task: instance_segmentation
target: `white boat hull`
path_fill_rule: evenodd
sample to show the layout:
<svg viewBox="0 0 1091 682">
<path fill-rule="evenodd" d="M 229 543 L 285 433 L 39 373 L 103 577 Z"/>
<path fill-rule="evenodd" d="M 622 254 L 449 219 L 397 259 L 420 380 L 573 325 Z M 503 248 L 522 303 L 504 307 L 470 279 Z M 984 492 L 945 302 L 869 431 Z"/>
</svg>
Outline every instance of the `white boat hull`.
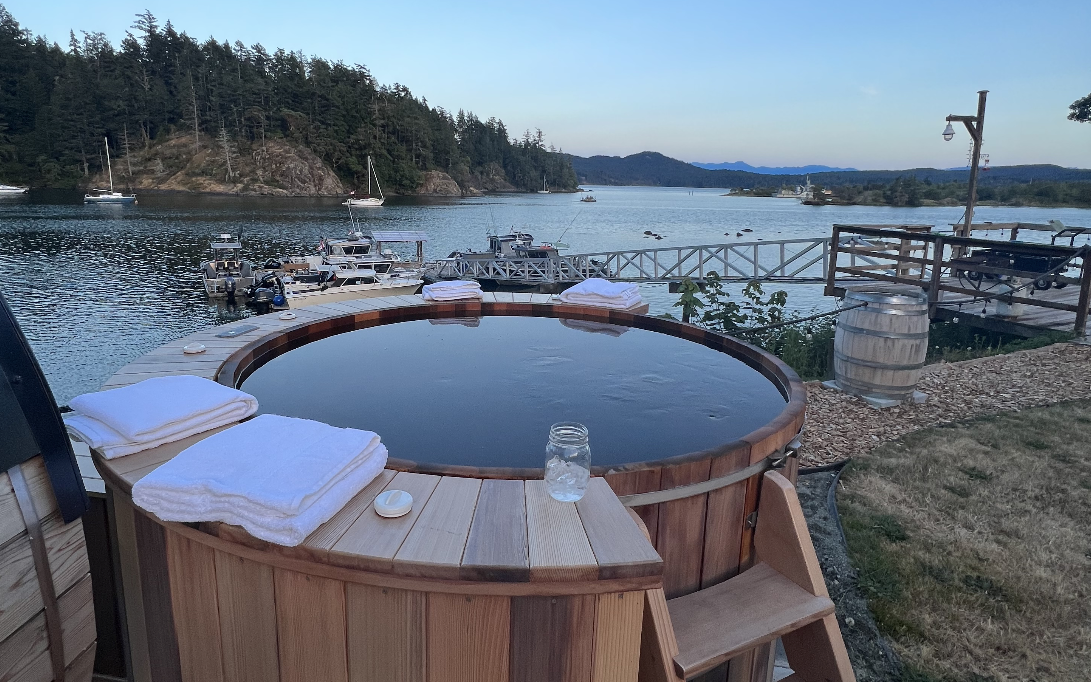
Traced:
<svg viewBox="0 0 1091 682">
<path fill-rule="evenodd" d="M 364 199 L 349 199 L 343 204 L 352 207 L 378 207 L 383 205 L 385 199 L 368 198 Z"/>
<path fill-rule="evenodd" d="M 419 280 L 412 280 L 404 284 L 385 284 L 381 283 L 348 285 L 341 287 L 332 287 L 325 290 L 320 290 L 300 292 L 292 292 L 290 289 L 285 293 L 289 308 L 295 309 L 309 306 L 340 302 L 366 298 L 415 294 L 424 283 Z"/>
<path fill-rule="evenodd" d="M 23 195 L 28 193 L 29 188 L 4 187 L 0 189 L 0 196 L 18 196 Z"/>
<path fill-rule="evenodd" d="M 99 196 L 85 195 L 84 202 L 86 203 L 103 204 L 127 204 L 136 202 L 136 196 Z"/>
</svg>

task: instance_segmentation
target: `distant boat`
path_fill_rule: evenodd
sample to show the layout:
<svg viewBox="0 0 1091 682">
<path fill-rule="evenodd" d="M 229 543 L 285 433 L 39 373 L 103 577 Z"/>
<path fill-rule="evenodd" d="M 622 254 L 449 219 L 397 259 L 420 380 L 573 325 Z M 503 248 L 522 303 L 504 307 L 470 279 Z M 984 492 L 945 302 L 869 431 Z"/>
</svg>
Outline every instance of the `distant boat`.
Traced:
<svg viewBox="0 0 1091 682">
<path fill-rule="evenodd" d="M 580 202 L 588 203 L 592 203 L 597 202 L 597 200 L 594 196 L 589 194 L 589 195 L 584 197 L 580 199 Z"/>
<path fill-rule="evenodd" d="M 543 189 L 538 191 L 537 193 L 542 194 L 549 194 L 550 192 L 547 187 L 545 175 L 543 175 Z"/>
<path fill-rule="evenodd" d="M 810 182 L 808 175 L 806 181 L 806 185 L 797 186 L 794 190 L 790 189 L 782 189 L 775 195 L 775 198 L 797 199 L 803 202 L 808 201 L 813 199 L 813 186 Z"/>
<path fill-rule="evenodd" d="M 343 204 L 351 207 L 378 207 L 383 205 L 385 200 L 370 154 L 367 158 L 368 170 L 368 190 L 367 195 L 363 198 L 359 198 L 351 197 Z M 371 181 L 373 173 L 375 177 L 375 184 L 380 196 L 379 198 L 371 197 Z"/>
<path fill-rule="evenodd" d="M 119 204 L 136 203 L 136 195 L 126 195 L 114 191 L 114 185 L 112 177 L 112 167 L 109 154 L 108 140 L 104 138 L 107 158 L 110 187 L 109 191 L 96 189 L 97 194 L 86 194 L 84 198 L 84 203 L 100 203 Z"/>
<path fill-rule="evenodd" d="M 0 184 L 0 196 L 14 196 L 28 193 L 29 187 L 18 187 L 2 184 Z"/>
</svg>

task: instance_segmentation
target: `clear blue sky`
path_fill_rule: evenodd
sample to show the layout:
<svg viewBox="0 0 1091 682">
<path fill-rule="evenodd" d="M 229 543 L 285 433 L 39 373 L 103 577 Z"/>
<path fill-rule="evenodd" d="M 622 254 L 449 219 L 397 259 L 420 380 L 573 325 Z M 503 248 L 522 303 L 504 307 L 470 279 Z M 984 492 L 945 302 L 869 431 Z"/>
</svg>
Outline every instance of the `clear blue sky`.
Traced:
<svg viewBox="0 0 1091 682">
<path fill-rule="evenodd" d="M 512 132 L 541 127 L 548 141 L 572 153 L 623 155 L 651 149 L 688 161 L 746 161 L 755 165 L 821 164 L 862 168 L 953 167 L 965 165 L 969 139 L 964 130 L 949 144 L 940 138 L 946 114 L 974 114 L 977 89 L 990 89 L 985 138 L 992 165 L 1039 163 L 1091 167 L 1091 125 L 1066 121 L 1069 103 L 1091 92 L 1091 68 L 1086 55 L 1091 9 L 1089 0 L 958 2 L 656 2 L 477 2 L 425 1 L 347 2 L 104 0 L 0 0 L 24 27 L 66 46 L 69 29 L 105 32 L 116 45 L 143 8 L 194 37 L 257 43 L 367 66 L 381 83 L 402 83 L 434 105 L 502 118 Z"/>
</svg>

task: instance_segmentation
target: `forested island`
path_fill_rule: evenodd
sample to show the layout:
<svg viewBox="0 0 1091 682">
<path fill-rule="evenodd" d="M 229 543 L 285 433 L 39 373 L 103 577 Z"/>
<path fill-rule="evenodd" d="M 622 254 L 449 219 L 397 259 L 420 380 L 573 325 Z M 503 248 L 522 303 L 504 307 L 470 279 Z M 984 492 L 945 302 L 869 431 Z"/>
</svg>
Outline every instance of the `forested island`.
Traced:
<svg viewBox="0 0 1091 682">
<path fill-rule="evenodd" d="M 774 196 L 781 188 L 794 188 L 810 180 L 814 185 L 833 191 L 828 203 L 906 206 L 966 204 L 969 170 L 947 170 L 927 168 L 900 170 L 833 171 L 804 175 L 771 175 L 735 170 L 709 170 L 654 152 L 642 152 L 624 157 L 602 156 L 585 157 L 572 156 L 571 161 L 581 183 L 611 185 L 723 188 L 738 196 Z M 979 176 L 978 198 L 980 203 L 1017 206 L 1091 207 L 1091 170 L 1066 168 L 1053 165 L 995 166 Z"/>
<path fill-rule="evenodd" d="M 546 182 L 551 190 L 575 191 L 577 181 L 568 156 L 547 145 L 540 130 L 513 139 L 501 120 L 433 107 L 401 85 L 379 85 L 367 69 L 278 49 L 271 53 L 260 45 L 196 40 L 147 12 L 138 16 L 133 29 L 116 49 L 102 33 L 70 34 L 66 49 L 28 31 L 0 4 L 0 182 L 59 188 L 93 187 L 105 181 L 104 137 L 110 146 L 115 183 L 128 188 L 254 194 L 335 195 L 367 185 L 366 156 L 371 155 L 387 192 L 406 194 L 474 194 L 487 191 L 534 191 Z"/>
</svg>

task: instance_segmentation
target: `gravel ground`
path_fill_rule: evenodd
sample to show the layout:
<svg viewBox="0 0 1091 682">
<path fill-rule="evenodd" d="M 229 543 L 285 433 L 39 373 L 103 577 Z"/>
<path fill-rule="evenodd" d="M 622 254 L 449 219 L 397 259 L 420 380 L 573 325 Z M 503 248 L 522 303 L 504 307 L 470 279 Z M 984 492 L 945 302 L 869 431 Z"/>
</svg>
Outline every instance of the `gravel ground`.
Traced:
<svg viewBox="0 0 1091 682">
<path fill-rule="evenodd" d="M 1091 398 L 1091 346 L 1068 343 L 1060 343 L 1042 348 L 954 363 L 942 363 L 925 367 L 917 388 L 929 395 L 928 401 L 920 405 L 910 404 L 882 410 L 872 408 L 858 398 L 824 387 L 818 382 L 808 382 L 807 419 L 802 439 L 801 466 L 812 466 L 839 461 L 869 451 L 881 443 L 896 439 L 909 432 L 989 413 L 1018 410 L 1067 400 Z"/>
</svg>

